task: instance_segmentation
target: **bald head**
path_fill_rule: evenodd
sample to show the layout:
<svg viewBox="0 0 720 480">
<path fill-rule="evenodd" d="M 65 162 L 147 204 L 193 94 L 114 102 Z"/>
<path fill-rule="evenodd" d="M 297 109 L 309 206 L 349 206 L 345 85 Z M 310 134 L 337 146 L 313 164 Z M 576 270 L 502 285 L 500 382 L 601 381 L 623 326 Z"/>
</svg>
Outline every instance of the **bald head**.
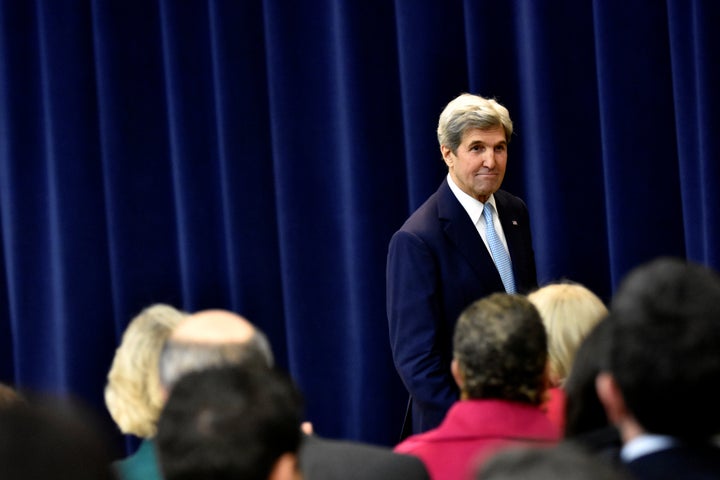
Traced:
<svg viewBox="0 0 720 480">
<path fill-rule="evenodd" d="M 225 310 L 204 310 L 188 316 L 176 326 L 163 348 L 160 358 L 160 374 L 162 386 L 168 391 L 181 376 L 191 372 L 212 368 L 228 366 L 239 366 L 255 368 L 270 368 L 273 364 L 273 357 L 269 342 L 264 334 L 244 317 Z"/>
<path fill-rule="evenodd" d="M 172 341 L 203 344 L 214 344 L 247 343 L 257 331 L 254 325 L 243 317 L 232 312 L 224 310 L 204 310 L 188 316 L 179 324 L 175 327 L 169 339 Z"/>
</svg>

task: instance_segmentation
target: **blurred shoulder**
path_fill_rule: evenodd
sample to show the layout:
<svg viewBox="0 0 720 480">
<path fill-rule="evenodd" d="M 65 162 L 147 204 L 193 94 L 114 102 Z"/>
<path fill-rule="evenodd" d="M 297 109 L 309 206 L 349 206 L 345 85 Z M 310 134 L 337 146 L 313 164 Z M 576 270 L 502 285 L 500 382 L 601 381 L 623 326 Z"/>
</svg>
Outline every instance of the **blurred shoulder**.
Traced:
<svg viewBox="0 0 720 480">
<path fill-rule="evenodd" d="M 427 479 L 428 475 L 424 465 L 418 458 L 393 452 L 390 448 L 357 442 L 327 439 L 313 435 L 304 437 L 300 452 L 300 462 L 305 480 L 354 479 L 360 480 L 369 479 L 389 479 L 393 478 L 414 479 Z"/>
</svg>

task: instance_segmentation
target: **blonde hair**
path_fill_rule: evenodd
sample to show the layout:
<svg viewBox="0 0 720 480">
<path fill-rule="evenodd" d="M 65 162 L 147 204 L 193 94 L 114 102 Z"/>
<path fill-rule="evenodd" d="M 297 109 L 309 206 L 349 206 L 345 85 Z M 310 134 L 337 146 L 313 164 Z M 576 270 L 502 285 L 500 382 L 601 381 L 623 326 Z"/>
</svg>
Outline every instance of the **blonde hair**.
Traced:
<svg viewBox="0 0 720 480">
<path fill-rule="evenodd" d="M 581 343 L 597 323 L 607 315 L 608 310 L 604 303 L 591 291 L 580 284 L 568 283 L 559 283 L 545 286 L 528 295 L 528 299 L 536 306 L 544 323 L 548 336 L 549 371 L 551 380 L 561 385 L 568 376 L 577 350 Z"/>
<path fill-rule="evenodd" d="M 145 438 L 154 436 L 156 432 L 156 424 L 164 403 L 164 398 L 159 378 L 159 356 L 165 341 L 169 336 L 173 329 L 187 314 L 165 304 L 155 304 L 145 309 L 129 323 L 124 333 L 120 344 L 116 351 L 107 379 L 105 390 L 105 403 L 113 419 L 123 433 L 130 434 Z"/>
</svg>

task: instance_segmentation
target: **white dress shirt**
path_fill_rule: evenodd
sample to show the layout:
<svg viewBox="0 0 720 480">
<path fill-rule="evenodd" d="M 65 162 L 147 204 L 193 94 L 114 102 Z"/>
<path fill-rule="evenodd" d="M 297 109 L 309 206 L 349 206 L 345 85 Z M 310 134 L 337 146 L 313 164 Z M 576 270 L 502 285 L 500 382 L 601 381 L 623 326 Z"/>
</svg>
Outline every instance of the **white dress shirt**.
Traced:
<svg viewBox="0 0 720 480">
<path fill-rule="evenodd" d="M 450 174 L 447 177 L 448 184 L 452 192 L 468 214 L 481 237 L 489 253 L 492 255 L 486 236 L 486 221 L 483 215 L 484 204 L 461 190 L 454 182 Z M 494 195 L 490 195 L 486 203 L 490 203 L 493 206 L 495 213 L 493 217 L 493 224 L 497 235 L 508 252 L 509 252 L 506 239 L 504 233 L 499 217 L 498 209 L 495 202 Z"/>
</svg>

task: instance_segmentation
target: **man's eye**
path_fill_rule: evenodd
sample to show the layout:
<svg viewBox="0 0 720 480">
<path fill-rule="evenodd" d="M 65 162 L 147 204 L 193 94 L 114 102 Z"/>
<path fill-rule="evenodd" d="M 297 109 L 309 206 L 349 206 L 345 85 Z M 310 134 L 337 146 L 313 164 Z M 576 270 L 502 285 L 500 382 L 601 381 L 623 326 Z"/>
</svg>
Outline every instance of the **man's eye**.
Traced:
<svg viewBox="0 0 720 480">
<path fill-rule="evenodd" d="M 503 145 L 499 145 L 501 146 L 496 146 L 495 149 L 496 152 L 501 153 L 505 151 L 505 146 Z"/>
</svg>

